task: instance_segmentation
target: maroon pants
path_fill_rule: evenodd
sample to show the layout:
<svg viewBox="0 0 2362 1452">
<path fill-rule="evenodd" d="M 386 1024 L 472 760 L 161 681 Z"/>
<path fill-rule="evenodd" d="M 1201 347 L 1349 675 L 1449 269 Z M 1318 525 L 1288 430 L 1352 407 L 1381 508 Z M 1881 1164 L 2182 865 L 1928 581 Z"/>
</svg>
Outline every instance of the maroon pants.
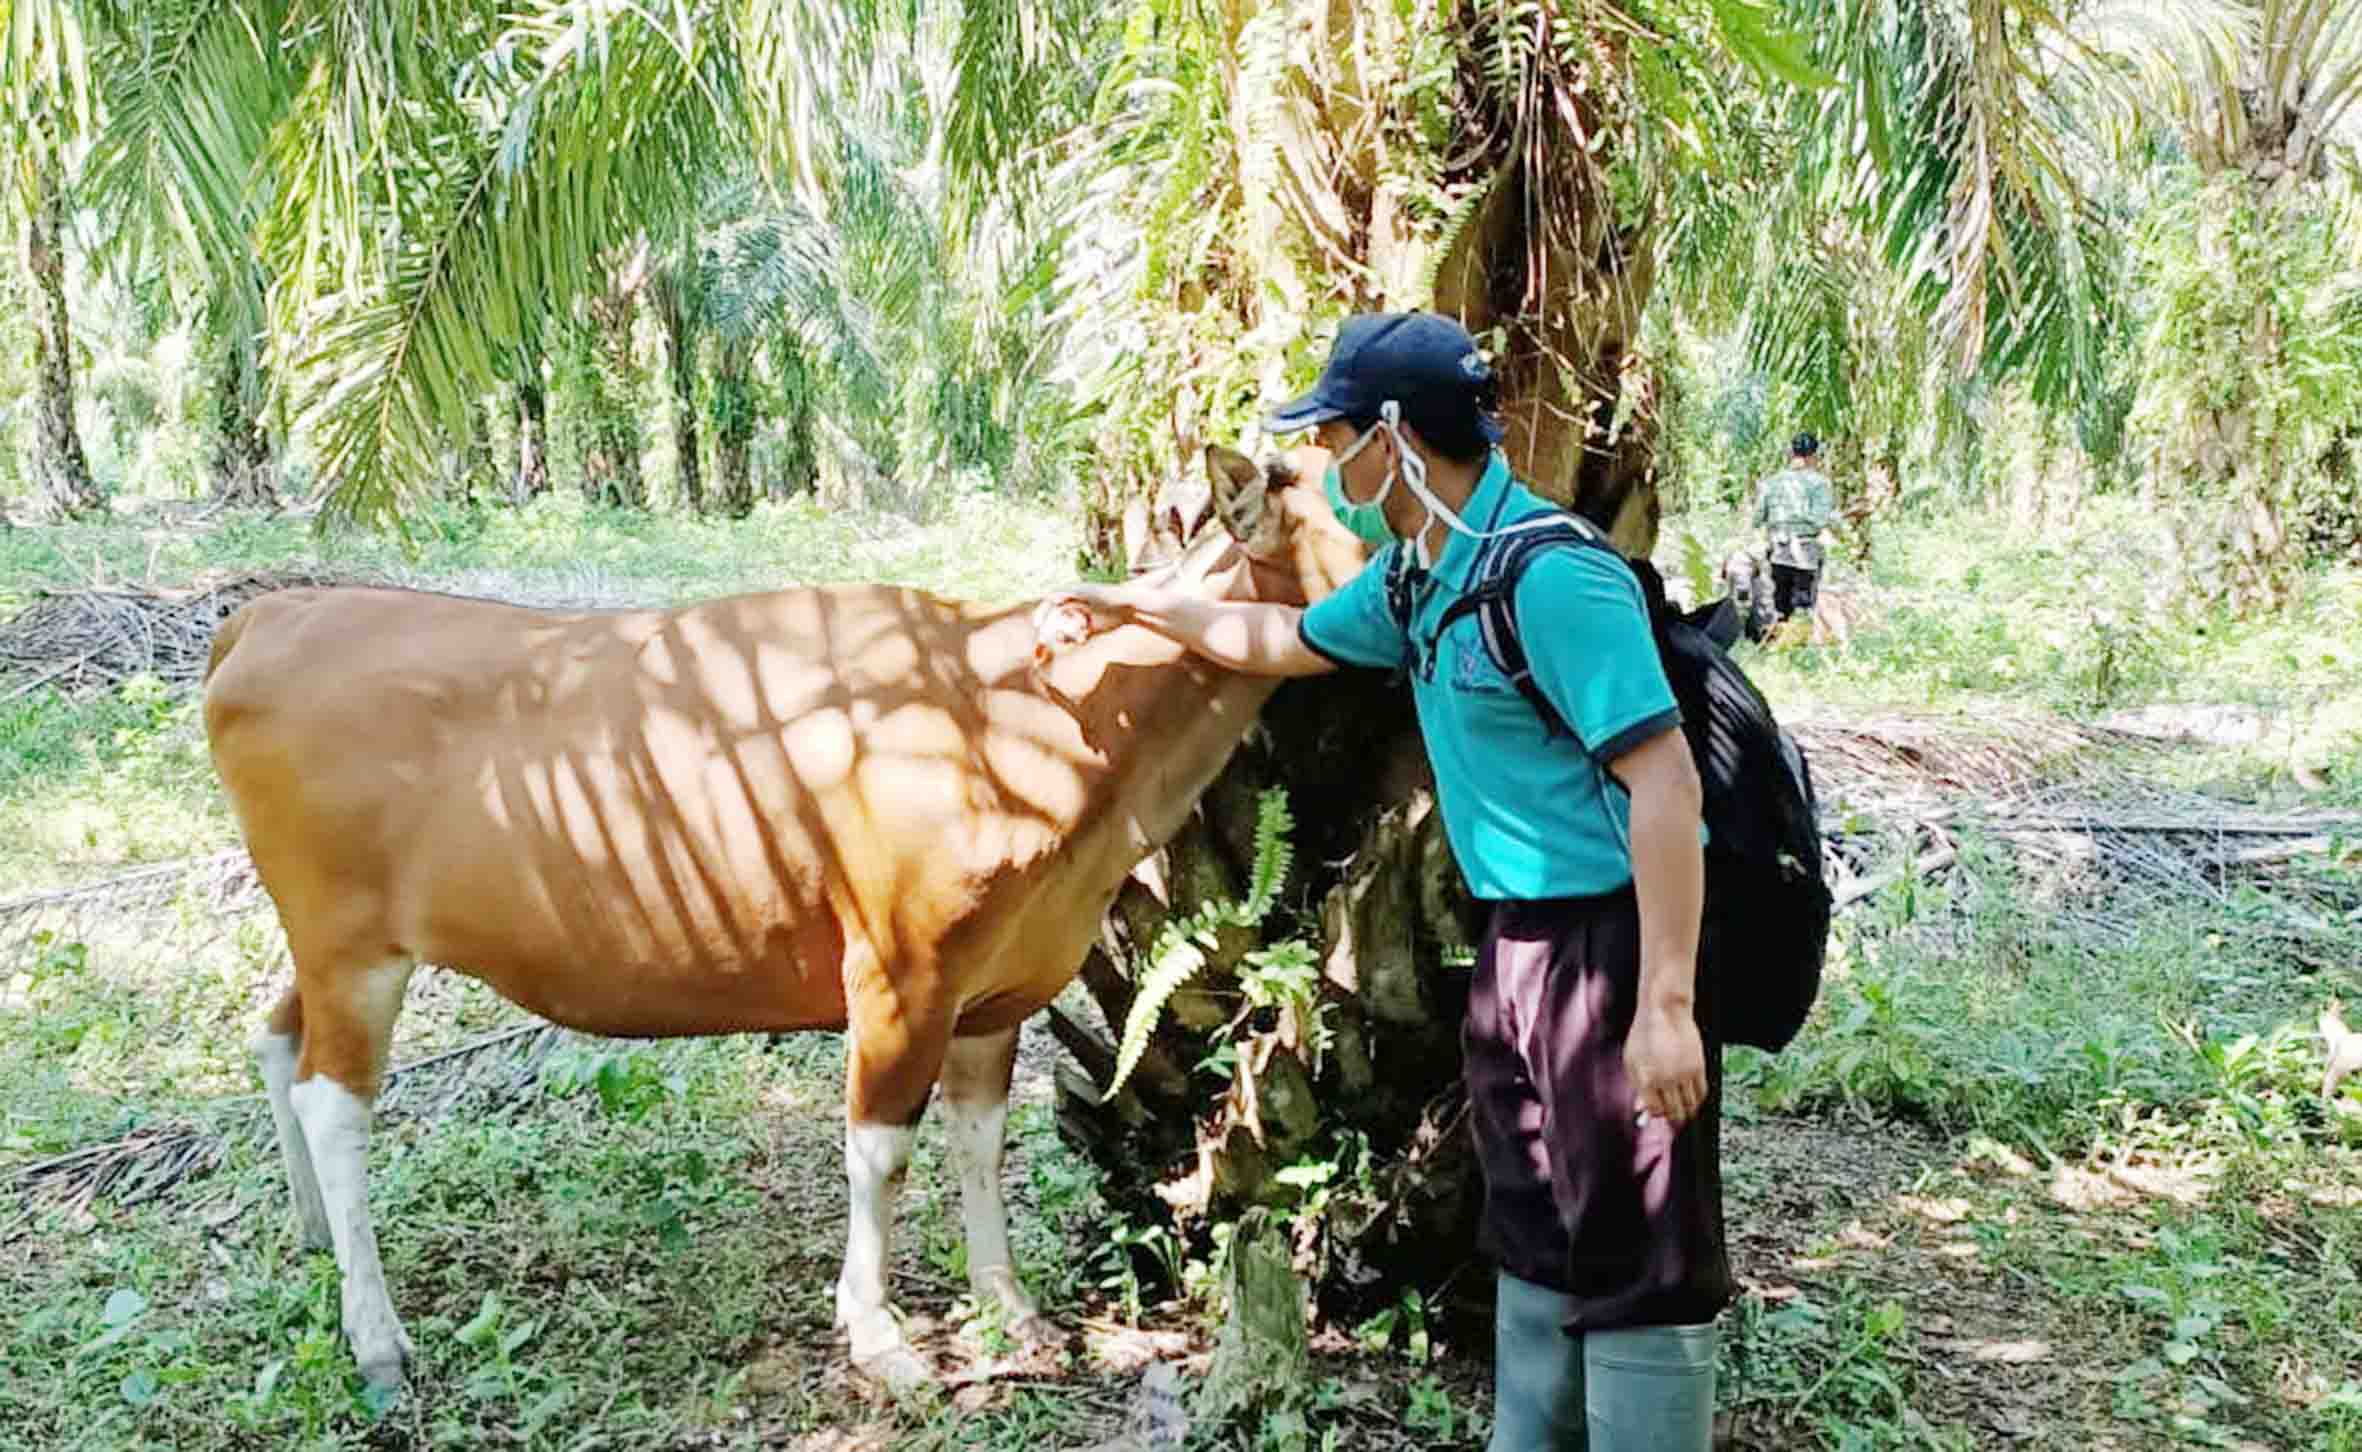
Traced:
<svg viewBox="0 0 2362 1452">
<path fill-rule="evenodd" d="M 1720 1049 L 1705 977 L 1698 983 L 1698 1015 L 1706 1049 L 1710 1091 L 1699 1114 L 1677 1132 L 1655 1117 L 1639 1125 L 1623 1056 L 1637 996 L 1639 937 L 1636 901 L 1628 889 L 1601 897 L 1495 904 L 1476 967 L 1464 1026 L 1466 1083 L 1487 1191 L 1480 1243 L 1508 1274 L 1575 1297 L 1569 1331 L 1705 1323 L 1729 1303 L 1734 1291 L 1725 1251 L 1719 1159 Z"/>
</svg>

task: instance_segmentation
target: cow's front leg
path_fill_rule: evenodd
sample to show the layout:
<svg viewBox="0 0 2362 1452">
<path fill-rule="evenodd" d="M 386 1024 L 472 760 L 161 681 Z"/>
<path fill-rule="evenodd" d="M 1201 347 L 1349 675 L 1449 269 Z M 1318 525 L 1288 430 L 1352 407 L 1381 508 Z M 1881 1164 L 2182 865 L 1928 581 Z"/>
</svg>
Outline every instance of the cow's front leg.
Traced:
<svg viewBox="0 0 2362 1452">
<path fill-rule="evenodd" d="M 891 1248 L 897 1200 L 906 1175 L 914 1133 L 913 1126 L 868 1123 L 849 1117 L 845 1149 L 850 1211 L 845 1262 L 835 1292 L 835 1320 L 848 1335 L 851 1357 L 856 1368 L 893 1386 L 906 1386 L 930 1380 L 929 1368 L 908 1343 L 887 1298 L 886 1270 Z"/>
<path fill-rule="evenodd" d="M 1008 1101 L 1019 1031 L 1013 1027 L 1005 1032 L 953 1041 L 946 1056 L 942 1078 L 948 1134 L 960 1182 L 970 1284 L 979 1301 L 994 1301 L 1002 1308 L 1008 1328 L 1023 1340 L 1051 1340 L 1057 1334 L 1026 1292 L 1017 1275 L 1010 1247 L 1002 1176 Z"/>
<path fill-rule="evenodd" d="M 836 1322 L 847 1334 L 855 1368 L 891 1386 L 905 1387 L 933 1379 L 930 1367 L 910 1346 L 888 1300 L 887 1279 L 898 1196 L 906 1176 L 915 1129 L 941 1068 L 949 1040 L 948 1025 L 930 1031 L 928 1017 L 910 1012 L 917 1005 L 903 997 L 874 952 L 862 944 L 847 951 L 848 1000 L 846 1172 L 849 1192 L 849 1220 L 845 1262 L 835 1292 Z"/>
</svg>

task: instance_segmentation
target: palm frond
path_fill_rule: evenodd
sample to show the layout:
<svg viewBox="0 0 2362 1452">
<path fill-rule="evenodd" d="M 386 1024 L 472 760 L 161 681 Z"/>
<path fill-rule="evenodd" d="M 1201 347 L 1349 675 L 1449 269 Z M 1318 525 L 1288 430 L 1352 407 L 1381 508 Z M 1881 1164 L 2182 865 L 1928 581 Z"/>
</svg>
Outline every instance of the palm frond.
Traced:
<svg viewBox="0 0 2362 1452">
<path fill-rule="evenodd" d="M 1790 189 L 1843 216 L 1874 239 L 1882 264 L 1902 277 L 1909 298 L 1961 370 L 2032 370 L 2035 391 L 2048 402 L 2064 402 L 2099 386 L 2099 347 L 2118 254 L 2088 195 L 2085 130 L 2069 105 L 2108 78 L 2042 0 L 1805 0 L 1827 68 L 1848 80 L 1789 119 L 1800 137 Z"/>
<path fill-rule="evenodd" d="M 37 148 L 54 149 L 88 132 L 93 124 L 97 90 L 90 43 L 84 23 L 83 6 L 74 0 L 0 0 L 0 107 L 13 132 L 17 153 L 30 163 Z"/>
<path fill-rule="evenodd" d="M 107 244 L 136 272 L 141 253 L 168 242 L 178 246 L 215 280 L 216 324 L 251 335 L 261 327 L 262 287 L 254 256 L 254 227 L 268 184 L 260 166 L 270 136 L 295 96 L 282 4 L 264 0 L 241 7 L 193 0 L 154 0 L 103 33 L 104 116 L 83 171 L 84 200 L 115 221 Z"/>
<path fill-rule="evenodd" d="M 943 158 L 951 174 L 954 201 L 969 217 L 994 195 L 1023 205 L 1027 183 L 1047 160 L 1044 144 L 1081 126 L 1090 113 L 1101 67 L 1095 62 L 1096 41 L 1121 9 L 1086 0 L 967 0 L 960 6 L 943 127 Z"/>
<path fill-rule="evenodd" d="M 724 35 L 676 11 L 669 27 L 640 10 L 570 3 L 526 15 L 502 39 L 515 49 L 522 83 L 493 128 L 454 109 L 404 124 L 372 160 L 373 175 L 355 200 L 338 198 L 348 180 L 319 173 L 289 185 L 293 206 L 277 235 L 296 242 L 277 336 L 305 341 L 294 370 L 307 381 L 302 412 L 315 429 L 329 518 L 388 517 L 409 486 L 431 477 L 434 449 L 468 431 L 470 399 L 498 379 L 501 341 L 526 337 L 582 291 L 609 249 L 694 207 L 704 178 L 740 134 L 737 63 Z M 323 81 L 324 64 L 296 103 L 296 122 L 277 148 L 293 172 L 339 146 L 304 148 L 307 130 L 334 131 L 355 108 Z"/>
<path fill-rule="evenodd" d="M 1852 418 L 1854 380 L 1861 360 L 1856 350 L 1853 312 L 1857 288 L 1844 261 L 1828 248 L 1808 246 L 1797 250 L 1771 269 L 1745 320 L 1745 342 L 1751 366 L 1794 390 L 1800 422 L 1825 433 L 1839 433 Z"/>
</svg>

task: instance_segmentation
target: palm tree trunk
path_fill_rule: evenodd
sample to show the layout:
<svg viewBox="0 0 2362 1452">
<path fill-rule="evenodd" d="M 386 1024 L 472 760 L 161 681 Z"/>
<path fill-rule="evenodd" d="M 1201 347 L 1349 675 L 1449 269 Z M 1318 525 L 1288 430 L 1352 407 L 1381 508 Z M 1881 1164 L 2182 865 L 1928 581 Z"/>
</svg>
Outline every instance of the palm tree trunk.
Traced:
<svg viewBox="0 0 2362 1452">
<path fill-rule="evenodd" d="M 1663 509 L 1656 485 L 1656 385 L 1635 350 L 1656 272 L 1646 214 L 1623 216 L 1605 181 L 1607 163 L 1581 140 L 1620 134 L 1599 87 L 1568 84 L 1544 63 L 1529 84 L 1500 91 L 1482 83 L 1470 86 L 1477 110 L 1468 129 L 1488 140 L 1474 173 L 1484 185 L 1480 210 L 1440 261 L 1432 306 L 1460 318 L 1473 334 L 1499 329 L 1506 342 L 1495 357 L 1504 399 L 1505 452 L 1523 480 L 1603 527 L 1626 553 L 1644 555 L 1654 549 Z M 1462 44 L 1472 58 L 1497 43 L 1498 12 L 1480 6 L 1463 25 Z"/>
<path fill-rule="evenodd" d="M 550 488 L 547 411 L 547 400 L 537 358 L 528 363 L 525 374 L 515 386 L 518 438 L 516 468 L 512 480 L 512 501 L 520 507 L 548 492 Z"/>
<path fill-rule="evenodd" d="M 249 340 L 235 337 L 226 341 L 217 365 L 214 388 L 215 422 L 212 456 L 213 494 L 216 501 L 233 507 L 275 509 L 279 503 L 276 486 L 277 463 L 274 445 L 261 416 L 265 389 Z"/>
<path fill-rule="evenodd" d="M 1314 1265 L 1314 1293 L 1331 1314 L 1358 1315 L 1392 1303 L 1405 1285 L 1452 1286 L 1446 1307 L 1481 1309 L 1492 1282 L 1474 1271 L 1473 1225 L 1482 1201 L 1460 1086 L 1459 1026 L 1477 917 L 1442 833 L 1423 750 L 1406 692 L 1348 674 L 1287 685 L 1263 713 L 1268 742 L 1244 749 L 1201 802 L 1197 819 L 1161 855 L 1165 893 L 1128 885 L 1083 976 L 1105 1024 L 1060 1018 L 1055 1030 L 1076 1061 L 1061 1078 L 1060 1125 L 1153 1215 L 1168 1207 L 1198 1229 L 1255 1205 L 1302 1205 L 1308 1194 L 1290 1168 L 1325 1165 L 1327 1206 L 1298 1243 Z M 1507 7 L 1468 7 L 1461 34 L 1463 115 L 1450 143 L 1477 200 L 1434 262 L 1432 295 L 1414 291 L 1423 268 L 1386 201 L 1383 158 L 1357 150 L 1380 133 L 1328 65 L 1353 52 L 1367 11 L 1302 2 L 1294 8 L 1316 33 L 1305 77 L 1291 70 L 1278 91 L 1298 112 L 1275 179 L 1240 178 L 1240 194 L 1304 198 L 1239 231 L 1258 238 L 1294 225 L 1319 242 L 1306 255 L 1358 246 L 1379 286 L 1356 307 L 1434 307 L 1495 338 L 1512 466 L 1533 485 L 1602 523 L 1628 551 L 1650 550 L 1658 529 L 1653 384 L 1635 348 L 1654 279 L 1646 211 L 1622 217 L 1601 176 L 1609 159 L 1575 139 L 1620 136 L 1606 98 L 1572 80 L 1569 60 L 1495 92 L 1486 60 Z M 1255 942 L 1232 942 L 1166 1008 L 1136 1077 L 1112 1103 L 1099 1103 L 1147 948 L 1167 912 L 1236 891 L 1251 855 L 1258 794 L 1274 784 L 1286 792 L 1297 822 L 1298 920 L 1262 930 L 1267 942 L 1301 932 L 1321 967 L 1317 1032 L 1298 1011 L 1246 1010 L 1237 965 Z M 1304 282 L 1276 245 L 1268 278 L 1247 258 L 1225 301 L 1187 291 L 1176 303 L 1193 335 L 1268 328 L 1265 299 Z M 1231 85 L 1234 115 L 1270 104 Z M 1186 402 L 1174 410 L 1174 430 L 1189 448 Z"/>
<path fill-rule="evenodd" d="M 473 504 L 478 484 L 489 484 L 497 478 L 497 467 L 493 453 L 492 410 L 483 396 L 472 398 L 467 407 L 468 428 L 464 440 L 451 456 L 451 472 L 447 484 L 447 496 L 454 504 Z"/>
<path fill-rule="evenodd" d="M 756 402 L 749 376 L 751 358 L 745 344 L 735 339 L 722 341 L 717 348 L 713 403 L 720 510 L 730 518 L 743 518 L 753 509 L 752 441 L 756 425 Z"/>
<path fill-rule="evenodd" d="M 584 492 L 595 502 L 629 509 L 645 509 L 647 497 L 641 457 L 645 437 L 638 408 L 640 376 L 633 349 L 633 333 L 645 268 L 645 248 L 617 265 L 604 288 L 592 295 L 587 304 L 590 325 L 587 409 L 591 439 L 585 458 Z"/>
<path fill-rule="evenodd" d="M 2237 234 L 2283 226 L 2287 218 L 2249 169 L 2234 169 L 2199 200 L 2198 254 L 2241 295 L 2254 300 L 2246 322 L 2223 340 L 2243 360 L 2229 397 L 2217 397 L 2195 412 L 2180 469 L 2197 497 L 2215 502 L 2182 513 L 2184 566 L 2205 577 L 2197 583 L 2201 593 L 2224 598 L 2239 610 L 2268 610 L 2283 602 L 2291 588 L 2295 552 L 2285 518 L 2294 482 L 2257 435 L 2263 388 L 2281 379 L 2285 344 L 2271 301 L 2271 279 L 2254 276 L 2253 258 L 2263 249 L 2240 245 Z"/>
<path fill-rule="evenodd" d="M 801 347 L 795 341 L 782 339 L 774 346 L 773 355 L 779 376 L 782 437 L 777 466 L 767 479 L 768 497 L 781 502 L 815 490 L 819 472 L 816 420 L 817 401 L 812 370 Z"/>
<path fill-rule="evenodd" d="M 26 263 L 34 285 L 35 368 L 37 385 L 35 472 L 36 494 L 46 512 L 71 517 L 100 511 L 105 503 L 90 470 L 77 430 L 71 336 L 65 281 L 65 199 L 55 162 L 36 162 L 26 237 Z"/>
<path fill-rule="evenodd" d="M 1445 840 L 1406 694 L 1367 672 L 1284 686 L 1262 715 L 1268 739 L 1244 747 L 1149 873 L 1163 888 L 1127 881 L 1082 976 L 1104 1024 L 1054 1010 L 1052 1029 L 1074 1058 L 1059 1074 L 1057 1111 L 1063 1134 L 1107 1170 L 1106 1184 L 1138 1214 L 1172 1215 L 1194 1232 L 1255 1206 L 1294 1206 L 1309 1194 L 1281 1173 L 1308 1163 L 1335 1164 L 1319 1235 L 1305 1246 L 1316 1262 L 1315 1290 L 1329 1315 L 1359 1317 L 1393 1303 L 1403 1285 L 1445 1281 L 1470 1252 L 1481 1192 L 1465 1124 L 1458 1041 L 1473 917 Z M 1245 893 L 1263 790 L 1284 788 L 1296 822 L 1295 879 L 1283 896 L 1300 914 L 1273 934 L 1305 933 L 1322 967 L 1313 1009 L 1245 1010 L 1239 968 L 1252 939 L 1234 938 L 1167 1006 L 1133 1077 L 1111 1101 L 1103 1097 L 1148 948 L 1167 915 Z"/>
<path fill-rule="evenodd" d="M 693 514 L 705 513 L 706 503 L 702 471 L 701 444 L 695 405 L 695 328 L 682 308 L 677 288 L 669 286 L 660 291 L 658 313 L 666 336 L 678 486 L 683 507 Z"/>
</svg>

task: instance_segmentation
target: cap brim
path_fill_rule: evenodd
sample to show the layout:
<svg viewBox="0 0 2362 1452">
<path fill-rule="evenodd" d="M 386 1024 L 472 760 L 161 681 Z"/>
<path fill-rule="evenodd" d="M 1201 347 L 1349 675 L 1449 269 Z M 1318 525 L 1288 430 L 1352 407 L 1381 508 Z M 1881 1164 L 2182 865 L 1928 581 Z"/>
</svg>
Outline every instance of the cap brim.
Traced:
<svg viewBox="0 0 2362 1452">
<path fill-rule="evenodd" d="M 1315 392 L 1292 401 L 1267 415 L 1263 424 L 1264 430 L 1273 436 L 1296 433 L 1344 416 L 1344 411 Z"/>
</svg>

